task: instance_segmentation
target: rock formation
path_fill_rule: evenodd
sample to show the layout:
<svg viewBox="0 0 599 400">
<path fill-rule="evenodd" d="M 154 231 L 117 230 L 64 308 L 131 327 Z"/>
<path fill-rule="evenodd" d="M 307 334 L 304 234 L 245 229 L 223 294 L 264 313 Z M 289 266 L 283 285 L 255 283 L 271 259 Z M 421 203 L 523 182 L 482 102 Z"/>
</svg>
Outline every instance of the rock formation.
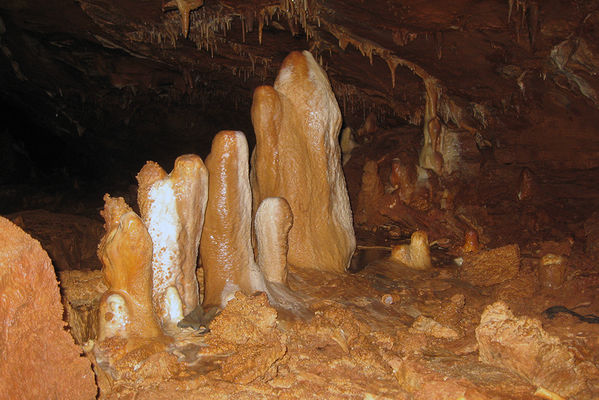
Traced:
<svg viewBox="0 0 599 400">
<path fill-rule="evenodd" d="M 416 231 L 411 236 L 410 245 L 405 244 L 394 246 L 392 249 L 391 259 L 411 268 L 421 270 L 430 269 L 432 266 L 427 232 L 421 231 Z"/>
<path fill-rule="evenodd" d="M 203 303 L 204 307 L 225 305 L 239 289 L 248 295 L 257 290 L 265 290 L 264 279 L 254 259 L 251 236 L 252 224 L 252 203 L 249 179 L 249 162 L 247 142 L 242 132 L 230 131 L 221 131 L 214 137 L 210 154 L 206 159 L 206 166 L 210 174 L 208 199 L 203 233 L 200 247 L 201 259 L 204 272 L 205 291 Z"/>
<path fill-rule="evenodd" d="M 49 398 L 72 399 L 89 399 L 95 397 L 97 390 L 89 360 L 80 356 L 81 351 L 65 329 L 65 324 L 62 319 L 63 313 L 57 281 L 49 258 L 38 242 L 5 218 L 0 217 L 0 389 L 1 397 L 8 399 L 36 399 Z"/>
<path fill-rule="evenodd" d="M 258 209 L 255 216 L 255 228 L 257 240 L 257 260 L 265 279 L 269 282 L 287 285 L 288 266 L 287 264 L 288 244 L 288 237 L 289 231 L 293 224 L 293 217 L 290 206 L 286 200 L 282 198 L 268 198 L 263 200 Z"/>
<path fill-rule="evenodd" d="M 299 267 L 341 272 L 347 268 L 355 248 L 355 240 L 350 207 L 344 178 L 341 167 L 338 137 L 341 125 L 341 114 L 326 75 L 308 51 L 291 53 L 284 60 L 274 86 L 262 86 L 255 90 L 251 114 L 257 141 L 256 148 L 252 158 L 252 187 L 255 208 L 267 197 L 284 197 L 291 207 L 294 219 L 289 235 L 288 263 Z"/>
<path fill-rule="evenodd" d="M 152 240 L 139 216 L 132 211 L 126 204 L 123 198 L 115 198 L 105 195 L 105 206 L 102 215 L 105 220 L 106 233 L 99 244 L 98 255 L 103 265 L 103 274 L 108 287 L 100 302 L 98 340 L 114 337 L 128 338 L 132 336 L 146 338 L 158 337 L 162 332 L 152 310 Z"/>
<path fill-rule="evenodd" d="M 157 163 L 147 162 L 138 175 L 139 187 L 138 201 L 141 215 L 151 237 L 154 247 L 152 260 L 153 282 L 153 299 L 154 309 L 163 325 L 174 325 L 199 305 L 198 283 L 195 273 L 197 265 L 199 241 L 201 237 L 208 194 L 208 174 L 200 157 L 193 155 L 184 155 L 177 158 L 173 171 L 168 175 Z"/>
<path fill-rule="evenodd" d="M 508 369 L 524 377 L 535 385 L 543 387 L 565 398 L 590 399 L 595 380 L 599 377 L 599 370 L 589 362 L 579 360 L 571 350 L 556 337 L 549 334 L 543 329 L 539 320 L 526 317 L 515 317 L 512 312 L 504 302 L 496 302 L 486 308 L 481 317 L 480 324 L 476 329 L 476 337 L 479 348 L 479 358 L 484 362 Z"/>
</svg>

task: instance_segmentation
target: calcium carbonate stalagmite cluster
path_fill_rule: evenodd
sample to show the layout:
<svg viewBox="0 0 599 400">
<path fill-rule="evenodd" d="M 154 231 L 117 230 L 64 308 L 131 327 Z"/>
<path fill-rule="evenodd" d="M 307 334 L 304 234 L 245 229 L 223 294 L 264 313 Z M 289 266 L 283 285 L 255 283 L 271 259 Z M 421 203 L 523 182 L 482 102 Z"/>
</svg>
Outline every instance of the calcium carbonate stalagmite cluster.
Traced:
<svg viewBox="0 0 599 400">
<path fill-rule="evenodd" d="M 98 338 L 99 341 L 112 337 L 128 338 L 134 336 L 149 338 L 160 336 L 161 331 L 152 309 L 152 240 L 139 216 L 132 211 L 122 197 L 116 198 L 104 195 L 105 206 L 102 215 L 104 217 L 106 234 L 101 240 L 98 250 L 98 255 L 103 265 L 103 274 L 108 287 L 100 302 Z"/>
<path fill-rule="evenodd" d="M 208 195 L 208 173 L 200 157 L 193 155 L 184 155 L 177 159 L 173 170 L 169 176 L 156 162 L 147 162 L 137 176 L 139 184 L 138 201 L 141 215 L 151 237 L 154 247 L 152 263 L 153 297 L 154 311 L 164 327 L 173 327 L 187 314 L 194 310 L 199 304 L 198 286 L 195 271 L 197 266 L 198 250 L 203 224 Z"/>
<path fill-rule="evenodd" d="M 288 263 L 295 266 L 343 273 L 348 268 L 351 257 L 355 249 L 355 242 L 350 205 L 341 165 L 338 137 L 341 125 L 341 114 L 328 80 L 325 74 L 309 52 L 291 52 L 283 62 L 281 69 L 273 87 L 263 86 L 256 89 L 251 112 L 257 143 L 252 159 L 252 189 L 255 209 L 267 197 L 282 197 L 289 203 L 293 216 L 293 224 L 289 233 Z"/>
<path fill-rule="evenodd" d="M 287 278 L 290 265 L 340 272 L 347 268 L 355 247 L 351 210 L 342 172 L 338 140 L 341 116 L 326 76 L 309 53 L 294 52 L 286 58 L 274 87 L 263 87 L 256 90 L 252 112 L 259 142 L 254 157 L 254 174 L 250 183 L 248 144 L 244 134 L 238 131 L 220 131 L 213 140 L 211 152 L 204 164 L 198 155 L 185 155 L 178 158 L 172 172 L 168 175 L 156 162 L 148 161 L 137 176 L 140 217 L 127 206 L 122 198 L 113 199 L 106 195 L 104 213 L 106 234 L 101 241 L 98 252 L 109 288 L 101 300 L 98 345 L 94 353 L 99 364 L 109 367 L 112 378 L 132 373 L 130 360 L 141 361 L 143 354 L 154 354 L 161 351 L 169 340 L 164 334 L 177 337 L 178 323 L 198 315 L 212 315 L 207 310 L 222 309 L 239 291 L 247 295 L 264 291 L 272 305 L 302 316 L 308 314 L 305 301 L 288 287 Z M 204 276 L 203 311 L 200 307 L 196 273 L 198 254 L 201 260 Z"/>
</svg>

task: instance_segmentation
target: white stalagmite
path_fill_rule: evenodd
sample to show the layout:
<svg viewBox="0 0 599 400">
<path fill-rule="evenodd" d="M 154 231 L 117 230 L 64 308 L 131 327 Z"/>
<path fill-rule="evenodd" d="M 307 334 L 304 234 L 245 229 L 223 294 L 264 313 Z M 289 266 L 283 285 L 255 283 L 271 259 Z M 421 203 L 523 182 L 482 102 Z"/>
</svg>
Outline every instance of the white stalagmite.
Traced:
<svg viewBox="0 0 599 400">
<path fill-rule="evenodd" d="M 154 311 L 164 326 L 175 326 L 181 318 L 181 314 L 188 314 L 199 305 L 198 283 L 195 273 L 197 265 L 198 251 L 207 199 L 208 174 L 199 156 L 192 155 L 179 156 L 175 163 L 175 167 L 169 176 L 157 163 L 148 161 L 137 176 L 139 184 L 138 200 L 141 215 L 151 237 L 154 246 L 152 262 L 153 301 Z"/>
</svg>

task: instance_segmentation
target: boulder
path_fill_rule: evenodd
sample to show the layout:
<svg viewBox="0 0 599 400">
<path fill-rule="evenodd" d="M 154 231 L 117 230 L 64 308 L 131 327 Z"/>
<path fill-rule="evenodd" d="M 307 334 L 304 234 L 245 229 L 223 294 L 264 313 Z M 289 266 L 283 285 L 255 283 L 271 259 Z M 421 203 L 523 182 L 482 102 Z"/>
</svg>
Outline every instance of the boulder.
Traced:
<svg viewBox="0 0 599 400">
<path fill-rule="evenodd" d="M 91 399 L 96 397 L 97 389 L 89 360 L 81 356 L 82 349 L 74 343 L 73 339 L 65 329 L 65 325 L 57 280 L 50 259 L 39 243 L 7 219 L 0 217 L 0 392 L 5 399 Z"/>
</svg>

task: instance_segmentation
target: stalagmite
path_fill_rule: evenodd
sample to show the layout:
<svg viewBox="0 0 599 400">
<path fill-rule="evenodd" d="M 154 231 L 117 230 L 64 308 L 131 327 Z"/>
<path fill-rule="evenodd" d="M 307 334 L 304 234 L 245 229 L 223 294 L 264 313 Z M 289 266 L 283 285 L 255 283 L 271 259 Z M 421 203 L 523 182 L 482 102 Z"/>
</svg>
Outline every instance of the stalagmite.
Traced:
<svg viewBox="0 0 599 400">
<path fill-rule="evenodd" d="M 153 162 L 147 162 L 138 175 L 139 189 L 138 200 L 141 215 L 154 244 L 152 263 L 153 298 L 154 310 L 163 325 L 174 326 L 185 315 L 193 311 L 199 304 L 198 284 L 195 272 L 197 265 L 198 252 L 207 200 L 208 173 L 200 157 L 193 155 L 184 155 L 177 158 L 173 171 L 168 176 L 160 166 Z"/>
<path fill-rule="evenodd" d="M 157 337 L 162 333 L 152 310 L 152 240 L 141 220 L 130 208 L 125 202 L 123 198 L 115 198 L 105 195 L 105 206 L 102 215 L 105 220 L 106 233 L 99 244 L 98 255 L 103 265 L 103 273 L 108 289 L 101 299 L 98 338 L 101 341 L 107 338 L 116 336 L 124 338 L 135 336 L 146 338 Z"/>
<path fill-rule="evenodd" d="M 258 290 L 265 291 L 264 279 L 254 260 L 251 237 L 252 203 L 249 179 L 248 151 L 247 142 L 243 133 L 234 131 L 220 131 L 213 140 L 211 152 L 205 162 L 210 175 L 209 194 L 203 233 L 200 246 L 202 264 L 204 271 L 205 291 L 203 303 L 204 308 L 215 306 L 224 306 L 234 295 L 236 291 L 240 290 L 248 294 Z"/>
<path fill-rule="evenodd" d="M 294 222 L 289 234 L 289 246 L 288 261 L 292 265 L 323 270 L 341 272 L 347 268 L 355 248 L 355 241 L 348 195 L 341 167 L 338 137 L 341 124 L 341 114 L 326 75 L 308 51 L 291 53 L 283 62 L 281 69 L 273 87 L 263 86 L 256 89 L 252 107 L 252 119 L 256 133 L 257 143 L 252 159 L 252 187 L 255 208 L 267 197 L 281 197 L 286 199 L 291 207 Z"/>
<path fill-rule="evenodd" d="M 265 280 L 266 291 L 271 304 L 279 309 L 283 308 L 297 315 L 306 317 L 309 313 L 305 305 L 304 299 L 301 298 L 288 287 L 287 279 L 288 275 L 288 236 L 293 223 L 293 216 L 290 206 L 284 198 L 275 197 L 263 200 L 256 213 L 254 223 L 258 264 Z"/>
<path fill-rule="evenodd" d="M 413 269 L 424 270 L 432 268 L 428 236 L 426 232 L 422 231 L 417 231 L 412 234 L 410 244 L 408 245 L 402 245 L 394 246 L 392 249 L 391 259 L 399 262 Z"/>
<path fill-rule="evenodd" d="M 177 210 L 183 228 L 178 240 L 180 255 L 181 280 L 176 282 L 181 295 L 185 314 L 191 312 L 199 303 L 198 284 L 196 274 L 199 246 L 204 222 L 204 218 L 208 196 L 208 172 L 200 157 L 192 154 L 177 157 L 170 178 L 174 181 L 173 186 L 177 201 Z"/>
<path fill-rule="evenodd" d="M 255 227 L 257 239 L 257 245 L 258 263 L 267 281 L 286 285 L 287 281 L 288 268 L 287 264 L 288 242 L 288 237 L 289 231 L 293 223 L 293 217 L 290 206 L 286 200 L 282 198 L 266 198 L 260 205 L 256 213 L 255 220 Z"/>
</svg>

